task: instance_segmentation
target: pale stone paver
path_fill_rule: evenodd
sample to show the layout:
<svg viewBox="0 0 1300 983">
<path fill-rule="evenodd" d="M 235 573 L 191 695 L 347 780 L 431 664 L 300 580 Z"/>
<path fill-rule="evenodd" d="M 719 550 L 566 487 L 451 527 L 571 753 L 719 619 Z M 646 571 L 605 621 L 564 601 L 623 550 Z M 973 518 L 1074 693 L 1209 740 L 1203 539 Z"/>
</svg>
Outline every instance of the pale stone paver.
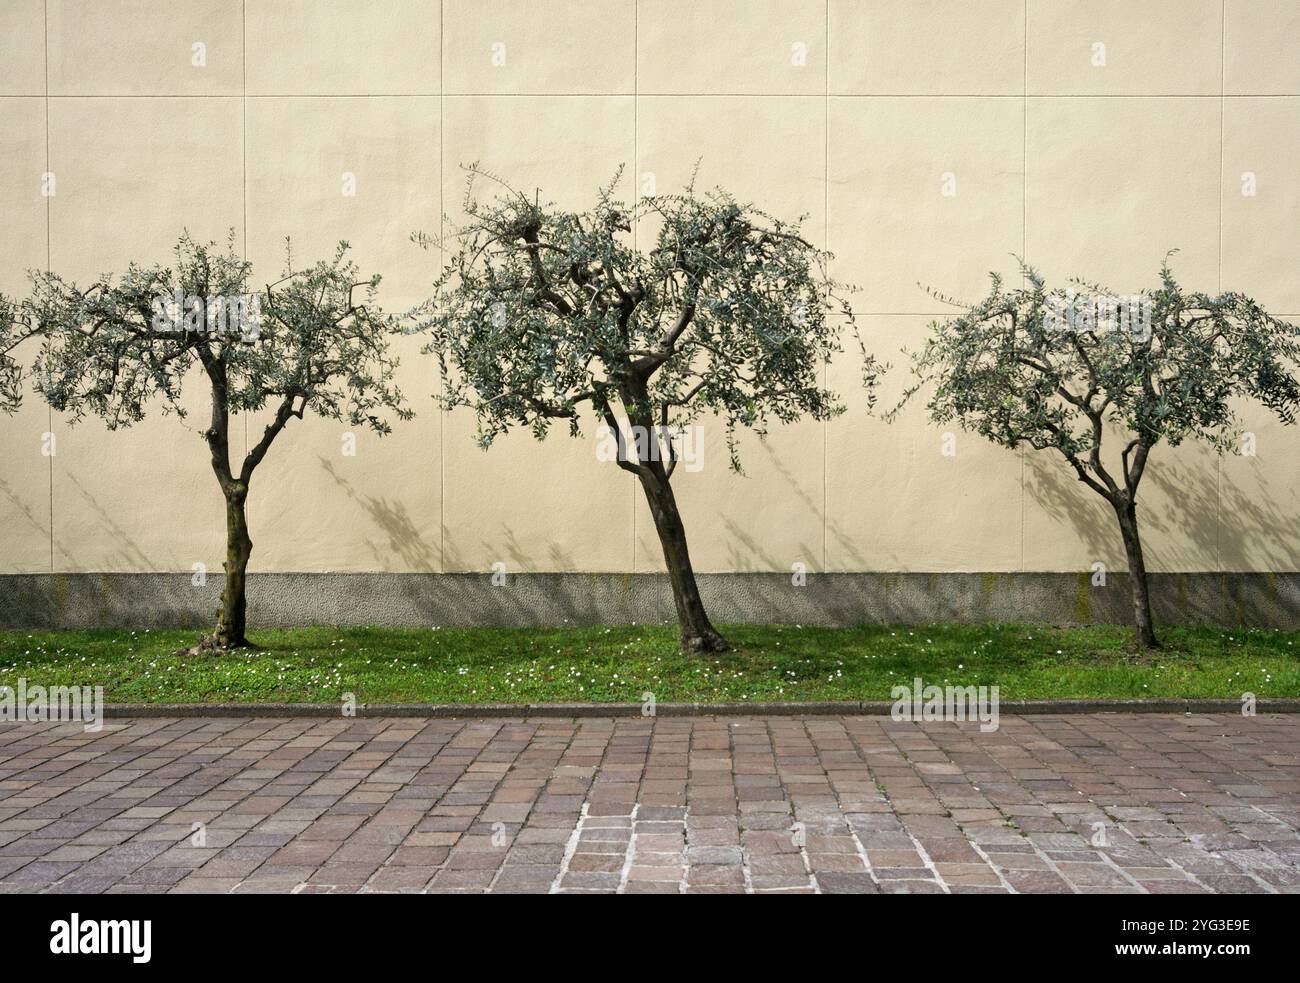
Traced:
<svg viewBox="0 0 1300 983">
<path fill-rule="evenodd" d="M 635 893 L 1300 892 L 1300 716 L 1090 714 L 1003 717 L 998 732 L 984 734 L 974 725 L 896 722 L 875 716 L 546 719 L 124 719 L 91 734 L 74 725 L 0 725 L 0 892 L 608 892 Z"/>
</svg>

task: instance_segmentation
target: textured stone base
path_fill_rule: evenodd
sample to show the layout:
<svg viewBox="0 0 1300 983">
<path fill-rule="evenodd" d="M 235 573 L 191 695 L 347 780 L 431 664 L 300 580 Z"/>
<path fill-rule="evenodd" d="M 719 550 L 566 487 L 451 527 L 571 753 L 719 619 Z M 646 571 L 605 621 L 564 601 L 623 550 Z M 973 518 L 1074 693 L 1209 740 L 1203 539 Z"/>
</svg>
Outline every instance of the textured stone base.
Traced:
<svg viewBox="0 0 1300 983">
<path fill-rule="evenodd" d="M 521 626 L 672 622 L 674 613 L 666 576 L 658 574 L 512 574 L 498 587 L 484 574 L 252 574 L 249 578 L 249 620 L 254 628 L 321 624 L 408 626 Z M 1093 587 L 1086 573 L 993 573 L 987 574 L 857 573 L 809 575 L 805 586 L 795 587 L 786 574 L 706 574 L 699 577 L 704 600 L 715 622 L 818 624 L 1022 621 L 1059 624 L 1132 623 L 1127 577 L 1113 573 L 1106 587 Z M 223 580 L 211 575 L 203 587 L 192 586 L 189 573 L 0 575 L 0 628 L 199 627 L 213 623 Z M 1300 629 L 1300 573 L 1152 574 L 1152 592 L 1157 624 L 1211 623 Z"/>
</svg>

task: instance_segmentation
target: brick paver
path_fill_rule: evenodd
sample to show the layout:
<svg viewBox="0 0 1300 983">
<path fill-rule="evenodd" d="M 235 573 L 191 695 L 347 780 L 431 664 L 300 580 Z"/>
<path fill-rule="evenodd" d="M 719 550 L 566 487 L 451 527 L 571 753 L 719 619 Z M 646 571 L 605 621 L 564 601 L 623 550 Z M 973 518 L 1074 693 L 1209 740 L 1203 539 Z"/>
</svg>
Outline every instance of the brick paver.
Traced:
<svg viewBox="0 0 1300 983">
<path fill-rule="evenodd" d="M 870 716 L 564 719 L 135 719 L 110 722 L 96 735 L 70 724 L 0 726 L 0 892 L 771 892 L 1300 892 L 1300 716 L 1097 714 L 1003 717 L 1000 730 L 983 735 L 974 725 L 898 722 Z"/>
</svg>

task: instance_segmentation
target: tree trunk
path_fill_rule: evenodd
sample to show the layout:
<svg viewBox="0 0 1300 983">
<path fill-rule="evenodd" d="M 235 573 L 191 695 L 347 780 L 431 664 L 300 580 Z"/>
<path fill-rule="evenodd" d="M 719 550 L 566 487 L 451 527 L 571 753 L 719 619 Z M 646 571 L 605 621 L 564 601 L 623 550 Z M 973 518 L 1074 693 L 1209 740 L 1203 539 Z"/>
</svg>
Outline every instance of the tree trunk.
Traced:
<svg viewBox="0 0 1300 983">
<path fill-rule="evenodd" d="M 1118 502 L 1115 507 L 1126 551 L 1130 583 L 1132 591 L 1137 641 L 1142 648 L 1157 648 L 1159 644 L 1154 632 L 1146 573 L 1138 527 L 1135 502 Z"/>
<path fill-rule="evenodd" d="M 223 649 L 249 647 L 246 635 L 246 570 L 252 548 L 246 517 L 247 488 L 235 487 L 226 493 L 227 541 L 227 554 L 224 566 L 225 578 L 217 624 L 213 637 L 216 647 Z"/>
<path fill-rule="evenodd" d="M 718 652 L 727 650 L 727 643 L 711 624 L 702 603 L 691 565 L 684 528 L 671 486 L 665 478 L 652 474 L 641 478 L 642 483 L 661 543 L 679 620 L 682 650 L 693 652 Z"/>
</svg>

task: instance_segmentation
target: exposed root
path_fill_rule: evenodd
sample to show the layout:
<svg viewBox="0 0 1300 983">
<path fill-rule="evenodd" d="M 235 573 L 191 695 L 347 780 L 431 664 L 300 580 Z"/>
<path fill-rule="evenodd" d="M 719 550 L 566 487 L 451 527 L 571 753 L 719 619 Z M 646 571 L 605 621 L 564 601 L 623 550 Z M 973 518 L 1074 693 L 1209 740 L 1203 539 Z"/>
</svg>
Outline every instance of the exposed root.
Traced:
<svg viewBox="0 0 1300 983">
<path fill-rule="evenodd" d="M 257 647 L 245 639 L 233 644 L 222 640 L 217 634 L 213 633 L 205 636 L 193 646 L 186 648 L 178 649 L 174 654 L 189 657 L 197 657 L 211 655 L 224 655 L 236 650 L 256 650 Z"/>
<path fill-rule="evenodd" d="M 683 635 L 681 642 L 683 651 L 694 653 L 714 652 L 715 653 L 727 651 L 729 646 L 725 639 L 713 630 L 702 634 Z"/>
</svg>

